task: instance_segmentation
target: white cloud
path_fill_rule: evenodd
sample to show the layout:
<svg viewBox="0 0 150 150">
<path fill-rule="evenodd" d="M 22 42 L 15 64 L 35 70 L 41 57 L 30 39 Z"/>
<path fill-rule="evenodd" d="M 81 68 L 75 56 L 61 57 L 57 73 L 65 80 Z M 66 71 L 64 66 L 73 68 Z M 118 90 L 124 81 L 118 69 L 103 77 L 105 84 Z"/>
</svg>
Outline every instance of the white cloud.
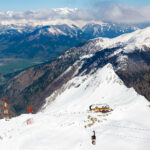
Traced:
<svg viewBox="0 0 150 150">
<path fill-rule="evenodd" d="M 66 8 L 56 8 L 58 9 L 54 9 L 48 10 L 46 9 L 34 11 L 18 12 L 10 12 L 12 11 L 4 12 L 0 12 L 0 23 L 3 24 L 16 24 L 16 23 L 20 24 L 24 23 L 23 24 L 29 23 L 37 25 L 38 24 L 59 24 L 57 23 L 62 24 L 66 23 L 75 24 L 81 26 L 85 24 L 90 21 L 95 21 L 93 13 L 89 11 L 85 10 L 78 9 L 76 8 L 72 9 Z"/>
<path fill-rule="evenodd" d="M 123 4 L 113 3 L 96 3 L 93 8 L 94 9 L 86 10 L 81 9 L 73 8 L 75 9 L 64 8 L 60 8 L 47 10 L 47 9 L 33 11 L 19 12 L 10 12 L 12 11 L 6 12 L 0 12 L 0 23 L 3 24 L 15 24 L 13 23 L 24 24 L 29 23 L 37 25 L 38 24 L 61 24 L 66 23 L 75 24 L 79 26 L 83 26 L 85 24 L 89 22 L 94 22 L 101 23 L 101 21 L 110 21 L 122 23 L 133 23 L 150 22 L 150 6 L 140 7 L 135 7 Z"/>
<path fill-rule="evenodd" d="M 135 7 L 123 4 L 116 3 L 114 4 L 110 3 L 104 6 L 105 5 L 99 5 L 99 8 L 97 5 L 97 9 L 100 15 L 99 20 L 100 18 L 102 19 L 103 17 L 103 20 L 110 21 L 125 23 L 135 23 L 150 22 L 150 15 L 149 17 L 150 11 L 150 4 L 149 6 L 141 7 Z"/>
</svg>

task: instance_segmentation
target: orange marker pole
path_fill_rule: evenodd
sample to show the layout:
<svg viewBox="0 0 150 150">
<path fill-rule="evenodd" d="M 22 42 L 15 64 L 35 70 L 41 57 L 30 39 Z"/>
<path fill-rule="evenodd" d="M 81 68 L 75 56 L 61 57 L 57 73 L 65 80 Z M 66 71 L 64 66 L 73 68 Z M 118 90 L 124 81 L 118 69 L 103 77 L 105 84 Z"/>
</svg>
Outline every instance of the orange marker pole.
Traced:
<svg viewBox="0 0 150 150">
<path fill-rule="evenodd" d="M 35 107 L 31 106 L 27 106 L 27 109 L 30 115 L 31 113 L 32 115 L 33 109 Z M 30 118 L 26 121 L 27 125 L 30 125 L 34 123 L 34 122 L 33 118 Z"/>
<path fill-rule="evenodd" d="M 27 106 L 27 109 L 30 114 L 33 112 L 33 106 Z"/>
</svg>

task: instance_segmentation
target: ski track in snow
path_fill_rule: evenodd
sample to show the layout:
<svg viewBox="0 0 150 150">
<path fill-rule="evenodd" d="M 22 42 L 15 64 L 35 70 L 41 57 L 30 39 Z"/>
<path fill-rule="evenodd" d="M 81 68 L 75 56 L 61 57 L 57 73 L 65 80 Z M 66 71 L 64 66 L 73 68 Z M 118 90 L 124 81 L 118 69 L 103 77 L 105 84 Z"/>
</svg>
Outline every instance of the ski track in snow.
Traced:
<svg viewBox="0 0 150 150">
<path fill-rule="evenodd" d="M 150 113 L 149 102 L 144 97 L 139 95 L 131 88 L 127 88 L 115 73 L 110 63 L 103 68 L 99 69 L 96 73 L 83 76 L 79 76 L 74 78 L 63 87 L 63 92 L 58 95 L 55 101 L 51 102 L 51 96 L 46 99 L 47 103 L 42 111 L 34 115 L 22 115 L 8 121 L 0 120 L 0 147 L 4 150 L 51 150 L 49 149 L 58 150 L 65 150 L 69 149 L 76 150 L 98 150 L 102 149 L 121 150 L 149 150 L 150 144 L 150 122 L 149 117 Z M 105 103 L 107 104 L 114 110 L 106 114 L 90 112 L 88 107 L 92 104 L 102 104 Z M 96 145 L 91 145 L 91 138 L 93 129 L 96 131 Z M 33 117 L 34 123 L 30 125 L 26 125 L 26 120 Z"/>
</svg>

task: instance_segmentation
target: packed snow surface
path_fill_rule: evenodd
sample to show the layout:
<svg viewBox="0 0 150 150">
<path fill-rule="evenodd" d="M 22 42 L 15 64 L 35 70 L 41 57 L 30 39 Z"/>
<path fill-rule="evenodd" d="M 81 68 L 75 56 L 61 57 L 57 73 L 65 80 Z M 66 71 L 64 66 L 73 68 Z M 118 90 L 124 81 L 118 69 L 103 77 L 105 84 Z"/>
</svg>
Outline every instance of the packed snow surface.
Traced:
<svg viewBox="0 0 150 150">
<path fill-rule="evenodd" d="M 76 76 L 65 85 L 58 91 L 57 91 L 50 97 L 45 100 L 47 101 L 40 113 L 33 115 L 22 115 L 19 117 L 14 118 L 8 121 L 2 120 L 0 122 L 0 148 L 4 150 L 51 150 L 49 149 L 58 150 L 65 150 L 69 149 L 76 150 L 125 150 L 149 150 L 150 144 L 150 110 L 148 101 L 143 97 L 139 95 L 131 88 L 127 88 L 115 73 L 110 63 L 104 67 L 99 69 L 94 73 L 82 76 Z M 114 111 L 104 114 L 100 113 L 96 113 L 89 111 L 89 106 L 93 104 L 104 104 L 104 103 L 110 106 Z M 96 133 L 96 145 L 91 145 L 91 139 L 93 129 Z M 27 125 L 26 120 L 33 117 L 33 124 Z"/>
</svg>

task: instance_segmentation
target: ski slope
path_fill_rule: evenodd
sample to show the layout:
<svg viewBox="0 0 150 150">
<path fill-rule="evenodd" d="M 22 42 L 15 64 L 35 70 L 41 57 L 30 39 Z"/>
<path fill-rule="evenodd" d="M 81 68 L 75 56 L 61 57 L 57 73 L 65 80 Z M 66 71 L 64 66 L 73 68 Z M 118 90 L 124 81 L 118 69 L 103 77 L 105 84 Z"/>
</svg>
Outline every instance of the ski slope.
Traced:
<svg viewBox="0 0 150 150">
<path fill-rule="evenodd" d="M 102 149 L 109 150 L 149 150 L 150 144 L 150 118 L 149 120 L 150 113 L 149 102 L 144 97 L 139 95 L 132 88 L 128 89 L 115 73 L 111 64 L 107 64 L 105 67 L 98 69 L 95 73 L 82 76 L 76 76 L 60 89 L 51 96 L 46 99 L 46 103 L 38 114 L 32 115 L 22 115 L 8 121 L 0 120 L 0 148 L 4 150 L 51 150 L 49 149 L 58 150 L 65 150 L 69 149 L 76 150 L 98 150 Z M 104 103 L 108 104 L 114 111 L 104 114 L 100 113 L 96 113 L 89 111 L 89 106 L 92 104 L 102 104 Z M 93 129 L 96 131 L 96 145 L 91 145 L 91 138 Z M 26 120 L 33 117 L 34 123 L 30 125 L 27 125 Z"/>
</svg>

